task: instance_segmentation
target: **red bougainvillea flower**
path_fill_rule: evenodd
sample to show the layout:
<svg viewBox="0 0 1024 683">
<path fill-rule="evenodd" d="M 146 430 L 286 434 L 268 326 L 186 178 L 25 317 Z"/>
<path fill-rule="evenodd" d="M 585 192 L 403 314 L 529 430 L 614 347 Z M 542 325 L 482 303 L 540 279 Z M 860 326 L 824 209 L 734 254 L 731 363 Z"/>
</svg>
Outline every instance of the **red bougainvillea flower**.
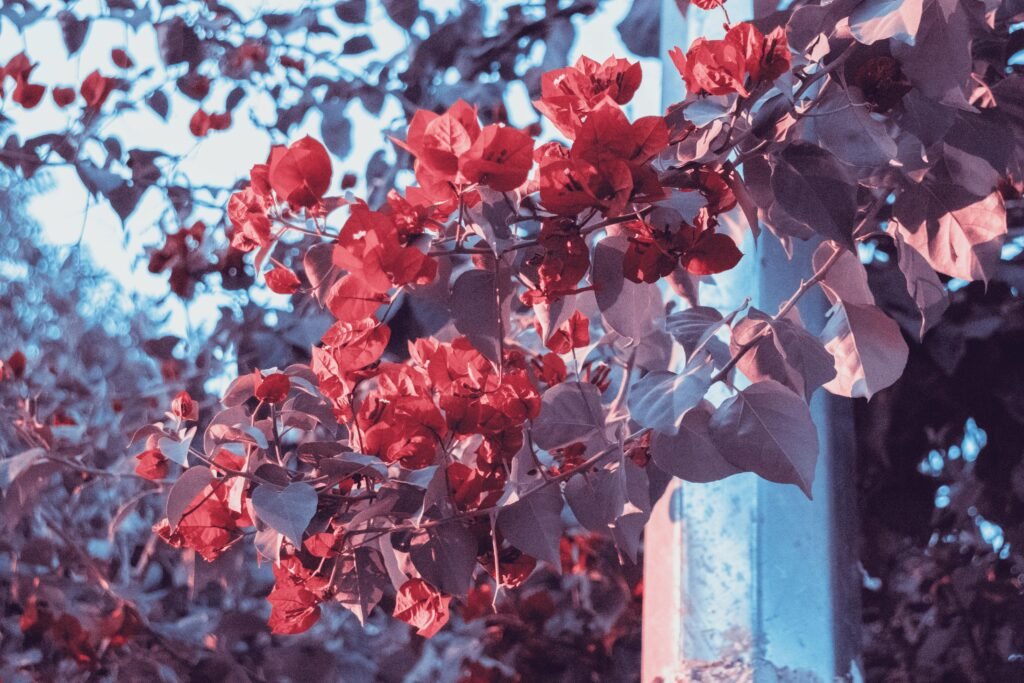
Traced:
<svg viewBox="0 0 1024 683">
<path fill-rule="evenodd" d="M 155 481 L 167 478 L 169 471 L 169 461 L 162 453 L 159 449 L 147 449 L 135 457 L 139 461 L 135 469 L 136 474 L 147 479 Z"/>
<path fill-rule="evenodd" d="M 684 80 L 688 91 L 695 94 L 724 95 L 736 93 L 746 97 L 748 93 L 744 85 L 745 75 L 745 61 L 743 53 L 735 43 L 725 40 L 710 40 L 698 37 L 685 55 L 679 47 L 673 48 L 669 54 L 675 66 Z"/>
<path fill-rule="evenodd" d="M 690 273 L 694 275 L 711 275 L 727 271 L 735 267 L 742 257 L 742 253 L 738 248 L 732 238 L 708 228 L 696 232 L 692 242 L 684 251 L 680 258 L 680 264 Z"/>
<path fill-rule="evenodd" d="M 13 78 L 16 82 L 20 80 L 27 80 L 34 66 L 24 51 L 13 56 L 0 70 L 0 96 L 4 95 L 4 83 L 7 77 Z"/>
<path fill-rule="evenodd" d="M 417 111 L 410 124 L 406 141 L 393 140 L 416 157 L 416 178 L 425 189 L 441 183 L 460 185 L 478 183 L 499 191 L 512 191 L 526 181 L 532 162 L 533 140 L 528 134 L 501 124 L 494 124 L 481 128 L 475 108 L 460 99 L 442 114 L 424 110 Z"/>
<path fill-rule="evenodd" d="M 315 569 L 307 569 L 296 555 L 281 557 L 280 562 L 272 566 L 276 584 L 267 599 L 271 606 L 271 613 L 268 623 L 273 633 L 284 634 L 294 634 L 306 631 L 319 620 L 320 614 L 319 604 L 325 599 L 329 583 L 327 579 L 318 575 Z"/>
<path fill-rule="evenodd" d="M 210 129 L 210 119 L 209 114 L 202 109 L 198 109 L 190 119 L 189 128 L 193 136 L 198 137 L 205 137 Z"/>
<path fill-rule="evenodd" d="M 590 111 L 600 102 L 606 98 L 621 105 L 630 101 L 641 83 L 642 75 L 640 64 L 611 56 L 601 64 L 583 55 L 573 66 L 546 72 L 541 79 L 541 98 L 534 103 L 535 107 L 558 128 L 561 133 L 572 139 Z"/>
<path fill-rule="evenodd" d="M 255 392 L 255 397 L 259 400 L 267 403 L 276 404 L 282 403 L 287 399 L 291 386 L 290 378 L 285 373 L 273 373 L 264 378 L 256 385 Z"/>
<path fill-rule="evenodd" d="M 621 215 L 630 201 L 653 201 L 664 197 L 664 191 L 655 172 L 648 162 L 669 145 L 668 130 L 662 117 L 644 117 L 631 124 L 619 107 L 606 98 L 603 105 L 592 111 L 577 132 L 576 139 L 567 153 L 558 146 L 547 145 L 541 150 L 539 182 L 541 201 L 546 209 L 563 216 L 573 216 L 588 208 L 599 208 L 608 216 Z"/>
<path fill-rule="evenodd" d="M 271 223 L 266 214 L 268 206 L 273 203 L 268 187 L 266 192 L 260 192 L 257 180 L 260 176 L 260 169 L 265 182 L 266 165 L 257 165 L 252 168 L 250 186 L 239 192 L 232 194 L 228 204 L 228 216 L 232 225 L 231 242 L 232 247 L 242 252 L 269 246 L 272 242 Z"/>
<path fill-rule="evenodd" d="M 197 137 L 204 137 L 212 130 L 224 130 L 230 127 L 232 120 L 231 112 L 226 112 L 215 114 L 209 114 L 201 108 L 191 117 L 189 127 L 192 134 Z"/>
<path fill-rule="evenodd" d="M 218 479 L 199 492 L 190 504 L 176 528 L 171 527 L 169 520 L 164 519 L 152 529 L 166 542 L 173 547 L 185 547 L 197 551 L 208 563 L 213 561 L 254 523 L 245 511 L 245 505 L 241 506 L 241 512 L 233 511 L 229 498 L 229 488 L 223 479 Z M 231 469 L 238 469 L 242 464 L 242 458 L 221 452 L 214 458 L 215 462 Z"/>
<path fill-rule="evenodd" d="M 75 89 L 68 87 L 55 87 L 52 91 L 52 96 L 55 103 L 58 107 L 63 108 L 69 105 L 75 100 L 76 96 Z"/>
<path fill-rule="evenodd" d="M 26 357 L 22 351 L 16 350 L 10 355 L 6 361 L 1 364 L 0 371 L 0 376 L 9 374 L 14 378 L 19 379 L 23 377 L 26 369 L 27 363 Z"/>
<path fill-rule="evenodd" d="M 744 67 L 753 83 L 771 82 L 790 69 L 791 58 L 784 28 L 779 26 L 765 37 L 753 24 L 743 22 L 729 29 L 724 40 L 736 44 L 744 56 Z"/>
<path fill-rule="evenodd" d="M 679 47 L 673 48 L 669 54 L 674 64 L 686 83 L 688 91 L 695 94 L 724 95 L 735 93 L 745 96 L 749 94 L 745 86 L 747 75 L 754 84 L 772 81 L 790 69 L 791 59 L 784 29 L 779 26 L 766 37 L 751 23 L 743 22 L 730 28 L 723 40 L 696 39 L 685 55 Z"/>
<path fill-rule="evenodd" d="M 881 113 L 887 112 L 897 105 L 907 93 L 912 90 L 912 85 L 903 73 L 898 62 L 889 55 L 878 55 L 868 59 L 856 69 L 853 80 L 854 84 L 862 90 L 865 99 L 872 109 Z"/>
<path fill-rule="evenodd" d="M 542 254 L 528 259 L 524 265 L 527 274 L 534 273 L 533 280 L 536 286 L 521 297 L 528 306 L 551 301 L 575 291 L 581 279 L 585 276 L 590 264 L 590 251 L 574 222 L 565 220 L 550 219 L 543 222 L 537 243 L 544 249 Z"/>
<path fill-rule="evenodd" d="M 659 207 L 646 220 L 627 223 L 623 225 L 630 233 L 630 243 L 623 260 L 624 277 L 634 282 L 653 283 L 673 272 L 677 264 L 693 275 L 711 275 L 731 269 L 739 262 L 742 254 L 728 235 L 715 233 L 713 220 L 704 209 L 698 216 L 698 228 L 688 224 L 674 211 Z"/>
<path fill-rule="evenodd" d="M 121 69 L 130 69 L 134 64 L 134 62 L 125 50 L 120 48 L 114 48 L 111 52 L 111 59 L 116 66 Z"/>
<path fill-rule="evenodd" d="M 692 0 L 693 4 L 704 10 L 710 10 L 719 7 L 723 6 L 725 4 L 725 0 Z"/>
<path fill-rule="evenodd" d="M 81 84 L 80 91 L 88 109 L 93 110 L 97 110 L 101 108 L 113 90 L 116 84 L 115 79 L 102 76 L 98 70 L 89 74 Z"/>
<path fill-rule="evenodd" d="M 37 84 L 30 84 L 29 78 L 36 65 L 31 63 L 26 53 L 22 52 L 12 57 L 0 71 L 0 98 L 4 95 L 4 80 L 8 75 L 15 80 L 15 88 L 12 97 L 15 102 L 28 110 L 37 106 L 45 91 L 45 86 Z"/>
<path fill-rule="evenodd" d="M 555 353 L 546 353 L 538 360 L 533 363 L 534 369 L 539 379 L 546 384 L 550 386 L 560 383 L 566 379 L 568 372 L 565 362 Z"/>
<path fill-rule="evenodd" d="M 459 166 L 461 175 L 470 182 L 478 183 L 502 192 L 508 192 L 516 189 L 525 182 L 532 165 L 533 139 L 524 132 L 504 125 L 487 125 L 460 161 Z"/>
<path fill-rule="evenodd" d="M 298 277 L 291 269 L 284 266 L 278 265 L 264 275 L 268 287 L 275 293 L 289 295 L 294 293 L 300 289 L 301 283 Z"/>
<path fill-rule="evenodd" d="M 171 410 L 172 414 L 180 420 L 191 421 L 197 420 L 199 416 L 199 406 L 192 398 L 187 391 L 181 391 L 172 399 Z"/>
<path fill-rule="evenodd" d="M 372 318 L 368 318 L 354 323 L 343 321 L 336 322 L 323 336 L 321 340 L 325 349 L 328 349 L 339 372 L 344 373 L 360 370 L 380 359 L 390 338 L 390 329 Z"/>
<path fill-rule="evenodd" d="M 437 262 L 417 246 L 404 246 L 393 216 L 382 212 L 371 211 L 364 203 L 353 204 L 350 216 L 339 235 L 333 254 L 333 264 L 348 273 L 327 294 L 326 305 L 339 320 L 357 321 L 369 317 L 381 303 L 388 300 L 387 292 L 394 286 L 402 286 L 413 283 L 426 284 L 434 280 L 437 270 Z"/>
<path fill-rule="evenodd" d="M 45 91 L 45 86 L 37 84 L 32 84 L 24 79 L 18 79 L 16 87 L 12 95 L 12 99 L 26 109 L 31 109 L 38 105 Z"/>
<path fill-rule="evenodd" d="M 429 638 L 436 634 L 449 620 L 449 604 L 452 597 L 441 594 L 431 585 L 419 578 L 414 578 L 407 581 L 398 589 L 393 616 L 417 628 L 417 635 Z"/>
<path fill-rule="evenodd" d="M 550 337 L 546 343 L 548 349 L 559 354 L 569 353 L 572 349 L 585 347 L 590 343 L 589 326 L 589 319 L 578 310 L 573 312 L 569 319 L 562 323 Z"/>
<path fill-rule="evenodd" d="M 330 158 L 323 144 L 307 136 L 286 147 L 282 146 L 273 146 L 268 163 L 269 171 L 269 183 L 278 197 L 297 208 L 310 208 L 319 204 L 330 186 L 332 171 Z"/>
</svg>

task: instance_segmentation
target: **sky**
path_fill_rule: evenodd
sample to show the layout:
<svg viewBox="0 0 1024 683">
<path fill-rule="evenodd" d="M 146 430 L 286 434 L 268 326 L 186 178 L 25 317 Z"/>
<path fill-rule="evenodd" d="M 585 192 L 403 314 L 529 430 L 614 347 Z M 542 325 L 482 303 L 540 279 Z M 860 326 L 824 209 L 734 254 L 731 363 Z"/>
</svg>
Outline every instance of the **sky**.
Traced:
<svg viewBox="0 0 1024 683">
<path fill-rule="evenodd" d="M 146 268 L 145 247 L 163 243 L 158 220 L 165 205 L 155 191 L 147 193 L 125 226 L 105 202 L 91 199 L 71 167 L 59 167 L 46 170 L 47 189 L 30 200 L 29 213 L 39 222 L 46 240 L 69 250 L 81 247 L 97 266 L 110 273 L 130 293 L 165 300 L 157 315 L 167 317 L 164 332 L 188 337 L 189 327 L 210 329 L 217 319 L 219 306 L 231 302 L 231 296 L 220 292 L 201 294 L 187 304 L 168 294 L 166 274 L 151 275 Z M 187 130 L 187 122 L 197 105 L 180 94 L 172 94 L 169 121 L 163 122 L 146 107 L 124 111 L 103 131 L 120 139 L 124 149 L 157 147 L 186 156 L 177 169 L 178 176 L 195 185 L 225 185 L 246 174 L 251 165 L 264 161 L 271 145 L 267 136 L 237 111 L 232 129 L 197 140 Z M 136 32 L 113 20 L 94 21 L 81 51 L 69 60 L 56 21 L 39 22 L 19 37 L 11 24 L 1 20 L 0 64 L 24 49 L 38 65 L 33 80 L 48 85 L 76 86 L 94 68 L 111 77 L 119 72 L 109 59 L 113 47 L 124 48 L 138 65 L 155 67 L 149 83 L 156 84 L 166 79 L 152 28 L 146 25 Z M 584 54 L 599 60 L 612 55 L 628 55 L 615 27 L 629 11 L 629 0 L 608 0 L 596 15 L 577 21 L 577 40 L 570 59 Z M 58 110 L 48 93 L 39 106 L 27 113 L 14 105 L 3 112 L 14 120 L 14 130 L 24 139 L 40 133 L 65 129 L 76 109 Z M 364 58 L 379 59 L 405 48 L 404 34 L 390 22 L 381 6 L 371 2 L 370 33 L 379 47 Z M 656 60 L 644 60 L 645 81 L 634 106 L 634 115 L 658 113 L 660 98 L 660 63 Z M 357 133 L 352 152 L 345 160 L 336 160 L 335 179 L 347 172 L 359 173 L 381 140 Z M 261 10 L 288 11 L 296 2 L 236 0 L 230 3 L 243 17 Z M 526 90 L 513 94 L 509 109 L 513 124 L 533 120 Z M 354 103 L 346 110 L 359 132 L 374 129 L 374 119 Z M 308 134 L 319 138 L 319 116 L 314 111 L 289 137 L 293 140 Z M 433 0 L 423 5 L 442 13 L 459 4 L 453 0 Z M 79 16 L 95 12 L 98 1 L 84 0 L 74 6 Z M 214 111 L 226 95 L 227 86 L 223 92 L 213 91 L 207 111 Z M 217 211 L 207 211 L 198 217 L 216 223 Z M 385 121 L 398 116 L 397 104 L 383 114 Z M 493 21 L 501 16 L 493 9 Z"/>
</svg>

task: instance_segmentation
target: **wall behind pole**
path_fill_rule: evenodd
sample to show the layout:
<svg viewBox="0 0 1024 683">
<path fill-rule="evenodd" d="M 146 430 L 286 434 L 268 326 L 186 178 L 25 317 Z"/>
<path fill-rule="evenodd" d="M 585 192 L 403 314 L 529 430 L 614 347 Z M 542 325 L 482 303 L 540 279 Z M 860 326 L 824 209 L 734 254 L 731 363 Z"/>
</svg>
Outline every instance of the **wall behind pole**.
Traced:
<svg viewBox="0 0 1024 683">
<path fill-rule="evenodd" d="M 859 618 L 852 478 L 852 421 L 848 404 L 819 392 L 811 404 L 822 447 L 811 502 L 795 487 L 773 484 L 746 473 L 712 484 L 675 483 L 657 505 L 646 530 L 643 680 L 685 681 L 698 675 L 718 674 L 721 680 L 781 681 L 832 681 L 847 674 L 857 648 Z M 772 314 L 807 274 L 794 264 L 808 264 L 815 245 L 800 244 L 793 262 L 788 262 L 778 242 L 764 230 L 756 251 L 749 235 L 741 248 L 746 256 L 737 269 L 717 278 L 714 286 L 701 287 L 701 303 L 730 311 L 755 292 L 753 305 Z M 685 97 L 684 85 L 665 53 L 675 45 L 685 48 L 695 37 L 721 38 L 724 20 L 720 11 L 705 12 L 691 6 L 688 18 L 681 16 L 675 0 L 662 0 L 661 42 L 663 107 Z M 807 296 L 799 309 L 812 330 L 824 319 L 824 297 Z M 729 3 L 733 22 L 752 17 L 751 0 Z"/>
</svg>

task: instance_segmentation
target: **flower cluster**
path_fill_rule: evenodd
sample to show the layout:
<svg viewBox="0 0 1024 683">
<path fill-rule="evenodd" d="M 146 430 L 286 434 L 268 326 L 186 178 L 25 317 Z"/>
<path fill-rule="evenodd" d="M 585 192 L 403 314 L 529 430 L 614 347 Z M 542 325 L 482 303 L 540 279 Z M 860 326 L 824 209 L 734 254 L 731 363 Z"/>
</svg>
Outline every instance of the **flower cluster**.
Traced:
<svg viewBox="0 0 1024 683">
<path fill-rule="evenodd" d="M 650 436 L 614 436 L 606 427 L 602 394 L 629 381 L 606 354 L 592 355 L 591 328 L 604 330 L 599 348 L 631 329 L 608 308 L 608 291 L 628 285 L 643 288 L 680 269 L 698 277 L 733 268 L 742 256 L 731 236 L 717 231 L 719 216 L 738 205 L 723 167 L 705 163 L 669 171 L 662 157 L 671 146 L 669 125 L 661 115 L 630 119 L 625 109 L 641 83 L 640 65 L 613 58 L 600 64 L 584 57 L 576 65 L 543 75 L 539 109 L 566 139 L 536 145 L 533 134 L 501 123 L 482 124 L 476 109 L 460 99 L 442 112 L 418 111 L 397 146 L 412 155 L 416 184 L 389 194 L 378 209 L 355 197 L 329 196 L 333 166 L 325 148 L 311 137 L 273 148 L 266 162 L 251 167 L 249 184 L 232 195 L 228 208 L 231 246 L 273 266 L 264 274 L 271 291 L 296 296 L 308 293 L 335 319 L 312 350 L 311 363 L 241 377 L 227 390 L 223 409 L 207 427 L 202 450 L 192 445 L 195 405 L 180 395 L 168 415 L 176 426 L 156 425 L 139 457 L 138 475 L 163 481 L 178 466 L 198 458 L 174 487 L 167 519 L 155 528 L 164 540 L 213 560 L 251 532 L 261 555 L 274 562 L 271 627 L 282 634 L 306 630 L 318 619 L 322 602 L 339 601 L 364 618 L 390 582 L 397 615 L 429 637 L 447 621 L 451 596 L 464 595 L 476 565 L 508 587 L 522 582 L 540 560 L 557 563 L 558 547 L 533 541 L 538 505 L 557 517 L 552 501 L 515 505 L 526 496 L 562 496 L 556 483 L 581 473 L 605 477 L 628 498 L 645 486 Z M 746 56 L 734 83 L 742 89 L 742 72 L 758 83 L 782 72 L 775 34 L 755 49 L 753 29 L 739 28 L 726 39 Z M 439 296 L 450 319 L 432 336 L 414 335 L 391 319 L 403 299 Z M 650 507 L 645 493 L 590 520 L 598 528 L 617 524 L 627 541 L 630 510 Z M 282 238 L 295 235 L 309 243 L 300 271 L 272 257 Z M 561 395 L 575 414 L 562 429 L 538 425 L 563 419 L 547 399 Z M 688 216 L 666 204 L 685 195 L 696 208 Z M 619 454 L 613 471 L 594 468 L 609 454 Z M 334 233 L 328 217 L 342 209 L 348 215 Z"/>
</svg>

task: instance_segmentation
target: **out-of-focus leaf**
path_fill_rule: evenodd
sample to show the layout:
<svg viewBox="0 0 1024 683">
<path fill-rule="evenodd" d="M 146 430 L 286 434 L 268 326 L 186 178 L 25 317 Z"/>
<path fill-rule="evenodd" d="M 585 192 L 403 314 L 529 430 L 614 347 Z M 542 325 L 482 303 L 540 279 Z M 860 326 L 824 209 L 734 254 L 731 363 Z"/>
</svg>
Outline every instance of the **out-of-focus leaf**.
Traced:
<svg viewBox="0 0 1024 683">
<path fill-rule="evenodd" d="M 157 37 L 161 58 L 166 66 L 187 62 L 191 64 L 198 64 L 202 59 L 202 48 L 198 36 L 192 27 L 187 24 L 183 18 L 177 16 L 156 24 Z"/>
<path fill-rule="evenodd" d="M 420 14 L 420 5 L 419 0 L 383 0 L 383 4 L 386 11 L 391 20 L 406 31 L 410 30 L 413 25 Z"/>
<path fill-rule="evenodd" d="M 321 124 L 321 136 L 324 144 L 330 152 L 340 159 L 346 158 L 352 149 L 352 128 L 351 123 L 346 113 L 345 103 L 337 100 L 333 100 L 321 106 L 322 117 Z"/>
<path fill-rule="evenodd" d="M 630 7 L 630 11 L 617 27 L 618 31 L 623 42 L 632 53 L 639 57 L 645 57 L 654 58 L 659 56 L 657 39 L 651 39 L 659 34 L 661 2 L 657 0 L 635 0 Z"/>
<path fill-rule="evenodd" d="M 914 45 L 923 10 L 923 0 L 866 0 L 853 9 L 849 20 L 851 33 L 856 40 L 867 45 L 890 38 L 910 45 Z"/>
<path fill-rule="evenodd" d="M 91 24 L 90 19 L 77 17 L 74 13 L 69 10 L 63 10 L 57 13 L 58 22 L 60 25 L 62 35 L 69 57 L 77 54 L 82 47 L 86 38 Z"/>
<path fill-rule="evenodd" d="M 350 55 L 360 54 L 375 49 L 374 43 L 370 37 L 366 35 L 359 35 L 351 38 L 343 44 L 342 54 L 352 54 Z"/>
<path fill-rule="evenodd" d="M 337 17 L 343 22 L 355 24 L 361 24 L 366 22 L 367 6 L 366 0 L 345 0 L 335 5 L 334 10 Z"/>
</svg>

